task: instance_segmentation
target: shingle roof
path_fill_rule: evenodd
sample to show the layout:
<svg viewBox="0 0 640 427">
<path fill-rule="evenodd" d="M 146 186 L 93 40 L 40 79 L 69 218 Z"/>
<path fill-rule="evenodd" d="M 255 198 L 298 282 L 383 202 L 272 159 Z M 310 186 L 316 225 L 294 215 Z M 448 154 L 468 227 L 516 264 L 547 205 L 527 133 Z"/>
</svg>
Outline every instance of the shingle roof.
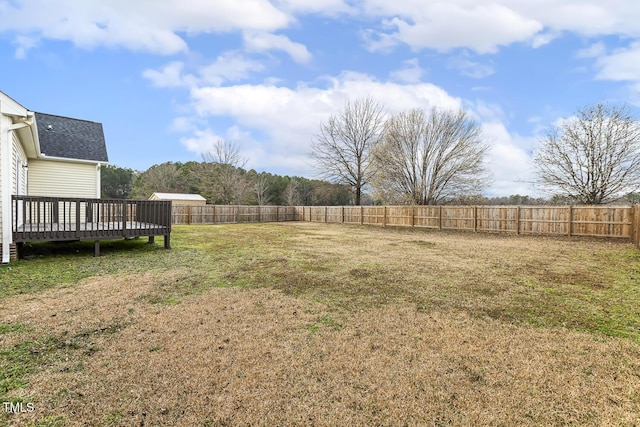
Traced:
<svg viewBox="0 0 640 427">
<path fill-rule="evenodd" d="M 108 158 L 102 124 L 95 122 L 40 113 L 35 113 L 41 152 L 46 156 L 106 162 Z"/>
</svg>

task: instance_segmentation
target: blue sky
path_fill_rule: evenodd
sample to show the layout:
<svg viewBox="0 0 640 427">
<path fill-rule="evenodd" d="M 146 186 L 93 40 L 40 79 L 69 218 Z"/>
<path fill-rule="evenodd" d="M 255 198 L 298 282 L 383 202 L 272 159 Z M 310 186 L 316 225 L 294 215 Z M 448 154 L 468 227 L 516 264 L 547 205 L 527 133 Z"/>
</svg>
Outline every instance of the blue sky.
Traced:
<svg viewBox="0 0 640 427">
<path fill-rule="evenodd" d="M 161 162 L 199 160 L 219 137 L 236 142 L 248 159 L 247 168 L 281 174 L 314 177 L 308 156 L 311 140 L 323 120 L 340 111 L 346 101 L 366 97 L 376 98 L 390 113 L 413 108 L 465 108 L 478 120 L 491 147 L 487 160 L 495 178 L 486 195 L 538 194 L 532 184 L 531 155 L 546 127 L 574 113 L 577 108 L 597 102 L 628 103 L 638 111 L 640 104 L 640 3 L 636 0 L 326 0 L 322 1 L 300 0 L 110 0 L 0 0 L 0 89 L 30 110 L 103 122 L 111 164 L 142 170 Z"/>
</svg>

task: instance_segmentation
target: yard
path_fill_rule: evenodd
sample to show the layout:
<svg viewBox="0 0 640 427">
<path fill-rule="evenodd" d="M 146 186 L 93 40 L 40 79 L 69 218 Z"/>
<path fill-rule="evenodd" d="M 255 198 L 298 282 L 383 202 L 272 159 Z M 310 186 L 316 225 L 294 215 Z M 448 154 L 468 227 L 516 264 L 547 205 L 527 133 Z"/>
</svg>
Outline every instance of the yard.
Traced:
<svg viewBox="0 0 640 427">
<path fill-rule="evenodd" d="M 304 223 L 175 226 L 170 252 L 141 240 L 103 242 L 101 258 L 93 258 L 93 243 L 46 244 L 29 246 L 28 259 L 0 267 L 0 400 L 23 412 L 15 414 L 0 406 L 0 425 L 66 426 L 381 425 L 640 425 L 640 252 L 627 241 L 532 237 Z"/>
</svg>

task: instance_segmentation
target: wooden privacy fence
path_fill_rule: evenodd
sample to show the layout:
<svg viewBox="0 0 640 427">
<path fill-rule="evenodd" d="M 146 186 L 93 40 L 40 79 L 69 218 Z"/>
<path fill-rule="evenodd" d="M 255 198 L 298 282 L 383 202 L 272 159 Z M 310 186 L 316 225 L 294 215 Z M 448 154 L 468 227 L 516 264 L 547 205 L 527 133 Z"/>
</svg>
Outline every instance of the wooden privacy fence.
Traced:
<svg viewBox="0 0 640 427">
<path fill-rule="evenodd" d="M 296 207 L 297 217 L 304 221 L 316 222 L 416 227 L 447 230 L 494 232 L 509 232 L 517 234 L 529 234 L 632 238 L 636 245 L 640 246 L 640 205 L 632 207 L 628 206 L 328 206 Z"/>
<path fill-rule="evenodd" d="M 178 205 L 172 207 L 172 224 L 207 224 L 298 221 L 388 226 L 402 226 L 434 229 L 485 232 L 507 232 L 517 234 L 555 235 L 630 238 L 640 249 L 640 205 L 630 206 L 437 206 L 272 206 L 215 205 L 185 206 Z"/>
<path fill-rule="evenodd" d="M 296 221 L 296 207 L 290 206 L 258 206 L 236 205 L 174 205 L 172 208 L 172 224 L 213 224 L 236 223 L 265 222 L 273 222 Z"/>
</svg>

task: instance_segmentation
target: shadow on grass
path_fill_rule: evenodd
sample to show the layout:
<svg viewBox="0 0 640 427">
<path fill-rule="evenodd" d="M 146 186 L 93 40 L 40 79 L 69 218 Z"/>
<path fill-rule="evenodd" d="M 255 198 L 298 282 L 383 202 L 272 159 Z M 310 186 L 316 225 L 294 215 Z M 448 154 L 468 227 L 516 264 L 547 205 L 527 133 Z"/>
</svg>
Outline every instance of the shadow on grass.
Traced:
<svg viewBox="0 0 640 427">
<path fill-rule="evenodd" d="M 63 241 L 61 242 L 33 242 L 24 244 L 21 254 L 21 258 L 25 260 L 29 260 L 40 257 L 51 256 L 67 256 L 77 254 L 84 256 L 94 256 L 94 241 Z M 130 239 L 108 240 L 100 241 L 100 249 L 101 255 L 107 255 L 113 253 L 124 251 L 136 251 L 155 250 L 158 246 L 149 244 L 146 238 L 142 239 Z"/>
</svg>

